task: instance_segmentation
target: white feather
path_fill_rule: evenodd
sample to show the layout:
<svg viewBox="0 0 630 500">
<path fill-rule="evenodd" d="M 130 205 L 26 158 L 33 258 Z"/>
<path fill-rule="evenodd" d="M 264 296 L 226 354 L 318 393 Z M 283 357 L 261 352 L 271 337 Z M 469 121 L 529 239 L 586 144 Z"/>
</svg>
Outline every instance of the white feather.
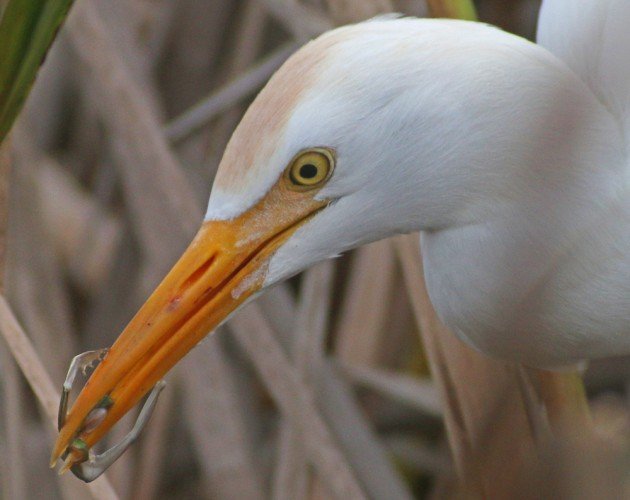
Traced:
<svg viewBox="0 0 630 500">
<path fill-rule="evenodd" d="M 249 209 L 277 179 L 297 150 L 324 145 L 337 151 L 337 164 L 333 177 L 318 196 L 336 201 L 296 232 L 270 260 L 266 286 L 281 281 L 316 262 L 362 244 L 399 233 L 421 230 L 428 290 L 441 318 L 460 336 L 485 353 L 538 366 L 566 365 L 584 359 L 630 352 L 630 207 L 627 143 L 618 119 L 624 109 L 620 82 L 586 81 L 576 65 L 573 69 L 544 48 L 485 25 L 458 21 L 403 19 L 373 21 L 340 29 L 313 42 L 309 50 L 326 47 L 315 79 L 298 100 L 287 123 L 273 140 L 277 146 L 265 157 L 259 157 L 243 185 L 210 201 L 209 213 L 222 211 L 217 200 L 230 198 L 231 212 Z M 273 82 L 287 88 L 293 83 L 289 77 Z"/>
<path fill-rule="evenodd" d="M 630 0 L 545 0 L 541 9 L 539 23 L 538 42 L 568 64 L 588 85 L 594 93 L 619 120 L 626 136 L 626 140 L 630 142 Z"/>
</svg>

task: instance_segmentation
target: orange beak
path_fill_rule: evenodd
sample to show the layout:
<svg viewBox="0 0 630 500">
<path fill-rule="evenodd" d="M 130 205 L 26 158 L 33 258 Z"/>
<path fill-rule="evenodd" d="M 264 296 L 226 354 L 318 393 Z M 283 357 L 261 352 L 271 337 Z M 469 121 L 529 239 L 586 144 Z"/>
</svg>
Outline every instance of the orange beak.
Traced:
<svg viewBox="0 0 630 500">
<path fill-rule="evenodd" d="M 238 218 L 228 221 L 206 221 L 186 251 L 118 338 L 86 384 L 69 412 L 55 444 L 51 459 L 51 465 L 68 450 L 69 456 L 64 469 L 88 459 L 86 451 L 99 441 L 118 420 L 124 415 L 192 348 L 264 285 L 269 258 L 298 228 L 324 206 L 325 202 L 278 189 L 276 185 L 265 198 Z M 85 445 L 80 453 L 70 446 L 78 437 Z M 92 409 L 100 408 L 98 422 L 94 422 Z"/>
</svg>

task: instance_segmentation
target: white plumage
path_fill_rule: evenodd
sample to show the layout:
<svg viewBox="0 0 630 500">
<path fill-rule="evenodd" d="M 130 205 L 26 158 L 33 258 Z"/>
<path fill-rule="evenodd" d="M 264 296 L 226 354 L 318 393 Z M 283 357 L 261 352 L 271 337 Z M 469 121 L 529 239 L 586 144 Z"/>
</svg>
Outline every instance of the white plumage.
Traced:
<svg viewBox="0 0 630 500">
<path fill-rule="evenodd" d="M 630 205 L 627 194 L 629 136 L 626 128 L 630 62 L 630 39 L 624 26 L 630 19 L 630 5 L 622 0 L 558 0 L 545 3 L 542 15 L 540 39 L 558 58 L 543 48 L 489 26 L 450 20 L 382 19 L 343 28 L 320 37 L 308 47 L 311 80 L 304 82 L 288 69 L 281 69 L 258 99 L 264 99 L 270 91 L 300 94 L 284 125 L 269 134 L 259 126 L 260 140 L 269 144 L 230 189 L 214 186 L 207 218 L 233 217 L 253 206 L 277 180 L 290 158 L 301 149 L 314 146 L 334 147 L 339 159 L 334 176 L 317 196 L 336 200 L 300 230 L 272 257 L 265 285 L 273 284 L 320 260 L 365 243 L 399 233 L 421 230 L 428 289 L 436 309 L 447 325 L 472 345 L 492 355 L 546 367 L 571 364 L 581 359 L 630 353 Z M 256 114 L 247 116 L 235 136 L 251 121 L 265 121 Z"/>
<path fill-rule="evenodd" d="M 584 0 L 546 0 L 543 4 L 539 21 L 538 42 L 562 60 L 585 81 L 595 95 L 619 121 L 628 141 L 630 137 L 630 59 L 628 55 L 630 48 L 630 31 L 627 26 L 630 21 L 630 3 L 626 0 L 606 0 L 602 1 Z"/>
<path fill-rule="evenodd" d="M 630 6 L 629 0 L 546 0 L 540 21 L 540 46 L 483 24 L 449 20 L 380 19 L 328 32 L 293 55 L 255 99 L 228 144 L 212 190 L 206 220 L 188 249 L 124 330 L 77 399 L 62 429 L 52 455 L 53 462 L 69 450 L 65 468 L 87 460 L 86 451 L 204 336 L 262 290 L 318 262 L 365 243 L 401 233 L 420 231 L 427 286 L 434 306 L 445 323 L 459 336 L 490 355 L 539 367 L 562 367 L 590 358 L 630 354 L 630 211 L 628 150 L 630 145 Z M 115 403 L 96 427 L 84 425 L 103 400 Z M 101 473 L 117 454 L 110 453 L 80 471 Z"/>
</svg>

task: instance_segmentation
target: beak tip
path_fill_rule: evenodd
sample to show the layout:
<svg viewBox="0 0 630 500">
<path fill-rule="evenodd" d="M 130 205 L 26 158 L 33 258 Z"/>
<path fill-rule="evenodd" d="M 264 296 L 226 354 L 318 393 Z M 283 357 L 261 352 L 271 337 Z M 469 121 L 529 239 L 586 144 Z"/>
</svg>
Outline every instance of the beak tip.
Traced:
<svg viewBox="0 0 630 500">
<path fill-rule="evenodd" d="M 88 459 L 88 451 L 109 429 L 119 419 L 140 400 L 150 387 L 155 386 L 158 393 L 166 383 L 159 380 L 171 367 L 251 294 L 263 285 L 261 275 L 258 271 L 273 250 L 291 234 L 285 226 L 272 228 L 273 234 L 266 230 L 242 248 L 235 244 L 241 237 L 241 223 L 236 224 L 232 221 L 217 221 L 211 225 L 204 225 L 200 234 L 121 334 L 75 400 L 71 411 L 65 412 L 69 387 L 64 387 L 65 400 L 62 404 L 60 433 L 51 456 L 50 467 L 54 468 L 58 460 L 63 460 L 59 475 Z M 83 368 L 96 359 L 91 354 L 76 366 Z M 235 288 L 245 282 L 248 286 L 236 297 L 233 293 Z M 82 441 L 82 448 L 76 449 L 76 440 Z M 254 272 L 254 281 L 245 281 Z M 108 404 L 102 404 L 106 397 Z"/>
<path fill-rule="evenodd" d="M 54 468 L 56 465 L 57 461 L 59 457 L 59 452 L 58 454 L 56 448 L 51 455 L 49 463 L 50 468 Z"/>
<path fill-rule="evenodd" d="M 51 454 L 49 464 L 51 468 L 54 468 L 56 464 L 58 459 L 59 459 L 63 452 L 63 450 L 60 450 L 60 444 L 58 439 Z"/>
<path fill-rule="evenodd" d="M 58 474 L 60 476 L 64 474 L 74 465 L 74 461 L 72 456 L 70 453 L 66 459 L 63 464 L 61 468 L 59 469 Z"/>
</svg>

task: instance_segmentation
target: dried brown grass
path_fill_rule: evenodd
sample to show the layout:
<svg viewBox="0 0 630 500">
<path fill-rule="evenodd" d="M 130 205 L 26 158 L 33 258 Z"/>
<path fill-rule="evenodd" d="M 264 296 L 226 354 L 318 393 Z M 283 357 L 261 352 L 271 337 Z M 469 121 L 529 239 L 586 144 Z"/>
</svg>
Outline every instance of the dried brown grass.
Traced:
<svg viewBox="0 0 630 500">
<path fill-rule="evenodd" d="M 1 392 L 0 475 L 5 498 L 32 498 L 44 490 L 49 498 L 317 498 L 451 497 L 472 492 L 499 495 L 569 494 L 588 470 L 588 491 L 620 491 L 624 473 L 606 474 L 622 463 L 628 412 L 623 388 L 630 375 L 623 367 L 594 369 L 595 396 L 607 391 L 614 404 L 596 405 L 595 422 L 606 434 L 606 442 L 553 438 L 537 382 L 520 368 L 487 360 L 458 342 L 438 323 L 422 284 L 422 271 L 414 237 L 381 242 L 317 267 L 291 283 L 275 289 L 236 316 L 219 335 L 203 343 L 175 369 L 144 437 L 108 474 L 88 487 L 69 476 L 60 479 L 46 467 L 63 373 L 74 353 L 110 344 L 150 290 L 176 258 L 198 225 L 220 155 L 249 98 L 291 49 L 328 27 L 390 10 L 425 15 L 424 2 L 385 0 L 182 0 L 176 3 L 165 0 L 80 0 L 47 63 L 13 137 L 10 230 L 7 238 L 3 231 L 5 175 L 0 175 L 0 241 L 8 241 L 7 302 L 0 298 L 0 342 Z M 495 19 L 529 34 L 533 27 L 496 0 L 483 0 L 481 12 L 503 13 Z M 6 145 L 0 163 L 8 166 Z M 514 7 L 532 3 L 514 0 Z M 454 470 L 466 481 L 455 481 Z"/>
</svg>

